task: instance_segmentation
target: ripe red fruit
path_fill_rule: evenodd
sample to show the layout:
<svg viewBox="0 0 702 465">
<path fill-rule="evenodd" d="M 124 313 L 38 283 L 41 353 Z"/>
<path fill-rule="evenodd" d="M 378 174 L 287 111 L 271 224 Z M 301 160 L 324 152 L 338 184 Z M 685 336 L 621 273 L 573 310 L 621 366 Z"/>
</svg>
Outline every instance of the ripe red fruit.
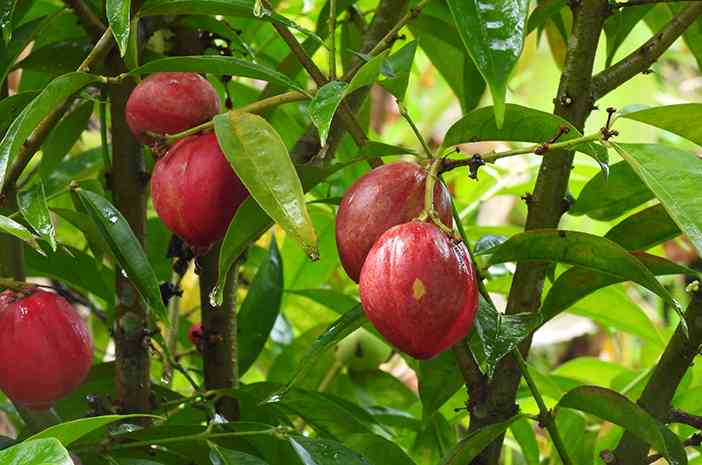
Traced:
<svg viewBox="0 0 702 465">
<path fill-rule="evenodd" d="M 45 410 L 77 388 L 86 377 L 92 364 L 92 345 L 87 327 L 72 305 L 61 296 L 47 291 L 37 290 L 28 295 L 6 290 L 0 294 L 0 388 L 12 400 L 33 410 Z"/>
<path fill-rule="evenodd" d="M 182 72 L 164 72 L 154 74 L 143 80 L 132 92 L 126 105 L 125 112 L 127 122 L 131 130 L 137 138 L 143 142 L 149 142 L 149 137 L 145 136 L 143 132 L 148 131 L 160 134 L 170 134 L 177 133 L 198 125 L 207 121 L 220 112 L 220 104 L 218 95 L 212 85 L 205 79 L 197 73 Z"/>
<path fill-rule="evenodd" d="M 433 224 L 415 221 L 392 227 L 383 234 L 370 251 L 361 272 L 360 294 L 363 307 L 368 317 L 382 335 L 396 347 L 418 359 L 429 359 L 443 351 L 468 334 L 472 326 L 478 305 L 478 296 L 476 275 L 465 245 L 455 242 Z"/>
<path fill-rule="evenodd" d="M 423 209 L 424 203 L 425 182 L 428 172 L 418 164 L 407 162 L 397 162 L 376 168 L 358 179 L 346 193 L 340 205 L 336 219 L 336 239 L 341 263 L 351 279 L 358 283 L 362 267 L 368 253 L 378 238 L 391 227 L 408 222 L 417 217 Z M 452 226 L 450 195 L 443 183 L 437 182 L 434 195 L 434 204 L 444 225 Z"/>
<path fill-rule="evenodd" d="M 169 229 L 189 244 L 197 255 L 202 255 L 217 241 L 223 237 L 231 220 L 240 204 L 248 197 L 248 192 L 234 172 L 219 147 L 214 132 L 209 134 L 190 136 L 181 140 L 172 147 L 165 156 L 156 162 L 151 181 L 153 203 L 157 213 Z"/>
</svg>

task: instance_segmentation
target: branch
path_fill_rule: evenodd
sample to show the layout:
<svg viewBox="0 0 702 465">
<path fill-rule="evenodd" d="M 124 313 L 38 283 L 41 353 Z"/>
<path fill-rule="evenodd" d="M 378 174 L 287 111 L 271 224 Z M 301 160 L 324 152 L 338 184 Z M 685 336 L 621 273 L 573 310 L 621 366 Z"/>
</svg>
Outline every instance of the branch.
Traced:
<svg viewBox="0 0 702 465">
<path fill-rule="evenodd" d="M 665 421 L 673 418 L 682 419 L 681 412 L 671 413 L 671 402 L 678 386 L 698 352 L 702 339 L 702 291 L 693 292 L 692 299 L 685 314 L 689 335 L 689 339 L 685 334 L 680 323 L 669 342 L 645 387 L 638 401 L 639 405 L 653 416 L 661 421 Z M 640 463 L 645 460 L 649 445 L 630 433 L 626 431 L 614 452 L 618 463 Z M 687 420 L 691 419 L 688 415 Z"/>
<path fill-rule="evenodd" d="M 693 22 L 702 15 L 702 2 L 697 1 L 671 20 L 668 25 L 644 44 L 640 48 L 610 67 L 594 76 L 592 80 L 592 93 L 594 100 L 598 100 L 636 75 L 645 71 L 680 37 Z"/>
<path fill-rule="evenodd" d="M 683 447 L 697 447 L 702 445 L 702 434 L 696 433 L 690 437 L 683 442 Z M 660 454 L 654 454 L 646 457 L 645 463 L 650 464 L 655 462 L 664 457 Z"/>
<path fill-rule="evenodd" d="M 64 2 L 68 8 L 72 9 L 74 13 L 79 19 L 84 29 L 97 41 L 102 35 L 106 28 L 106 27 L 102 22 L 82 0 L 64 0 Z"/>
<path fill-rule="evenodd" d="M 668 422 L 673 423 L 685 424 L 693 427 L 699 430 L 702 430 L 702 416 L 696 415 L 691 414 L 677 409 L 671 409 L 670 415 L 668 421 Z"/>
<path fill-rule="evenodd" d="M 615 3 L 610 7 L 613 9 L 646 5 L 662 3 L 690 2 L 700 1 L 702 0 L 629 0 L 625 2 L 619 2 Z"/>
</svg>

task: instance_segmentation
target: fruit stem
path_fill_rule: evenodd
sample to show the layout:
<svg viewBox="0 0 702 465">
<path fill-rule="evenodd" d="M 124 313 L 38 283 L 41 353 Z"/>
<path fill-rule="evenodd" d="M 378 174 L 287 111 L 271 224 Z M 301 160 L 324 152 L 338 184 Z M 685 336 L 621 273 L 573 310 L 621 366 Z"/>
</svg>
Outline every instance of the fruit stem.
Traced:
<svg viewBox="0 0 702 465">
<path fill-rule="evenodd" d="M 434 155 L 428 144 L 423 136 L 419 130 L 416 124 L 409 114 L 408 110 L 400 100 L 396 99 L 397 106 L 402 117 L 407 121 L 416 137 L 422 146 L 428 158 L 430 159 L 434 158 Z"/>
<path fill-rule="evenodd" d="M 452 237 L 454 236 L 453 229 L 443 224 L 438 213 L 435 208 L 434 203 L 434 194 L 436 183 L 439 179 L 439 172 L 443 164 L 444 159 L 436 158 L 432 160 L 425 184 L 424 209 L 416 219 L 420 221 L 430 221 L 433 223 L 446 234 Z"/>
</svg>

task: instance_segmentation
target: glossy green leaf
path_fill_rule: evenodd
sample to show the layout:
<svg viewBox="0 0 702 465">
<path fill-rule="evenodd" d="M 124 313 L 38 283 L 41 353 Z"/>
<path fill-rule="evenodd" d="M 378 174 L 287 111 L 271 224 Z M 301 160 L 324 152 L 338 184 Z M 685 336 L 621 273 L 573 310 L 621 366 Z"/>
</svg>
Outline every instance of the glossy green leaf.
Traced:
<svg viewBox="0 0 702 465">
<path fill-rule="evenodd" d="M 452 350 L 448 350 L 431 359 L 418 361 L 418 367 L 417 374 L 419 389 L 419 393 L 422 404 L 422 415 L 423 419 L 427 420 L 459 390 L 464 383 L 464 380 L 460 372 L 457 368 L 456 359 Z"/>
<path fill-rule="evenodd" d="M 702 103 L 688 103 L 684 104 L 679 104 L 641 109 L 637 109 L 633 111 L 623 111 L 620 117 L 634 120 L 671 132 L 687 139 L 699 145 L 702 145 L 702 127 L 695 123 L 702 118 Z"/>
<path fill-rule="evenodd" d="M 4 450 L 0 451 L 0 462 L 4 465 L 73 465 L 73 461 L 70 457 L 68 452 L 58 440 L 54 438 L 46 438 L 29 441 L 25 441 L 19 444 Z"/>
<path fill-rule="evenodd" d="M 401 101 L 404 100 L 415 55 L 418 44 L 418 41 L 412 41 L 404 46 L 399 50 L 388 58 L 386 63 L 390 66 L 394 73 L 394 77 L 389 77 L 380 81 L 380 85 Z"/>
<path fill-rule="evenodd" d="M 284 389 L 280 391 L 270 398 L 271 401 L 277 401 L 299 382 L 303 379 L 316 362 L 326 351 L 335 346 L 338 342 L 363 325 L 367 320 L 364 312 L 360 304 L 352 310 L 343 315 L 328 327 L 326 331 L 321 335 L 316 340 L 304 355 L 302 360 L 298 365 L 295 373 Z"/>
<path fill-rule="evenodd" d="M 96 179 L 103 167 L 102 147 L 98 147 L 64 159 L 51 173 L 44 181 L 47 198 L 51 198 L 65 191 L 70 186 L 71 182 L 79 182 L 89 180 Z"/>
<path fill-rule="evenodd" d="M 214 121 L 217 139 L 229 162 L 251 195 L 266 213 L 301 244 L 308 256 L 313 259 L 318 258 L 318 248 L 315 230 L 305 204 L 303 188 L 287 149 L 281 138 L 272 126 L 260 116 L 236 111 L 215 117 Z"/>
<path fill-rule="evenodd" d="M 8 42 L 11 40 L 13 31 L 12 26 L 12 21 L 17 2 L 17 0 L 3 0 L 0 4 L 0 29 L 2 32 L 2 37 L 4 42 Z"/>
<path fill-rule="evenodd" d="M 617 50 L 621 47 L 634 28 L 648 13 L 652 9 L 653 5 L 639 5 L 616 9 L 612 13 L 612 14 L 606 21 L 604 27 L 607 45 L 607 51 L 605 67 L 609 67 L 612 63 Z"/>
<path fill-rule="evenodd" d="M 327 307 L 339 314 L 344 314 L 359 305 L 359 301 L 355 298 L 340 292 L 328 289 L 308 289 L 294 290 L 286 289 L 286 294 L 290 294 L 302 296 Z"/>
<path fill-rule="evenodd" d="M 91 117 L 94 105 L 92 101 L 84 101 L 57 123 L 42 145 L 42 155 L 40 165 L 40 174 L 45 178 L 51 175 L 62 159 L 71 149 L 79 139 L 86 128 Z"/>
<path fill-rule="evenodd" d="M 371 465 L 369 461 L 363 456 L 339 443 L 328 439 L 316 438 L 312 438 L 296 435 L 290 435 L 289 440 L 299 458 L 304 465 L 336 465 L 340 464 L 349 465 Z"/>
<path fill-rule="evenodd" d="M 547 21 L 567 5 L 567 0 L 551 0 L 546 2 L 540 2 L 532 12 L 527 22 L 526 34 L 527 35 L 536 29 L 542 29 Z"/>
<path fill-rule="evenodd" d="M 529 422 L 526 418 L 522 418 L 513 422 L 510 427 L 511 432 L 520 446 L 527 465 L 539 465 L 539 461 L 540 453 L 534 430 Z"/>
<path fill-rule="evenodd" d="M 74 202 L 74 207 L 82 211 L 77 211 L 72 209 L 52 208 L 51 211 L 55 213 L 67 221 L 76 228 L 79 229 L 86 239 L 95 260 L 96 266 L 99 268 L 102 264 L 102 260 L 109 250 L 109 246 L 96 226 L 83 208 L 82 202 L 76 197 L 79 202 Z"/>
<path fill-rule="evenodd" d="M 4 81 L 16 62 L 17 59 L 25 49 L 35 38 L 37 33 L 41 31 L 43 25 L 47 22 L 40 18 L 29 22 L 21 26 L 14 31 L 12 40 L 8 43 L 2 44 L 0 41 L 0 81 Z M 7 5 L 8 0 L 4 0 L 0 2 L 0 15 L 2 10 L 2 4 Z M 9 125 L 9 121 L 6 123 Z"/>
<path fill-rule="evenodd" d="M 636 174 L 626 162 L 618 162 L 610 167 L 609 177 L 605 177 L 601 172 L 595 175 L 583 188 L 575 204 L 568 213 L 575 216 L 586 215 L 594 219 L 602 221 L 608 221 L 612 220 L 652 199 L 654 196 L 650 189 L 640 180 Z"/>
<path fill-rule="evenodd" d="M 42 253 L 33 235 L 27 228 L 8 217 L 0 215 L 0 230 L 4 232 L 12 235 L 26 242 L 41 253 Z"/>
<path fill-rule="evenodd" d="M 565 394 L 558 404 L 556 408 L 570 408 L 591 414 L 620 426 L 648 443 L 656 450 L 669 460 L 671 464 L 682 465 L 687 463 L 686 453 L 678 438 L 647 412 L 624 396 L 616 392 L 605 388 L 593 386 L 582 386 L 574 389 Z"/>
<path fill-rule="evenodd" d="M 354 434 L 343 439 L 344 445 L 355 451 L 368 459 L 373 465 L 414 465 L 414 462 L 396 443 L 375 434 Z"/>
<path fill-rule="evenodd" d="M 57 246 L 55 229 L 50 217 L 43 183 L 40 182 L 25 190 L 17 193 L 17 204 L 20 212 L 30 225 L 41 237 L 49 243 L 53 251 L 56 251 Z"/>
<path fill-rule="evenodd" d="M 475 323 L 476 332 L 481 341 L 485 359 L 485 371 L 488 376 L 492 377 L 498 362 L 515 348 L 538 327 L 541 322 L 541 316 L 537 314 L 524 313 L 509 315 L 500 313 L 486 300 L 480 295 L 480 303 Z"/>
<path fill-rule="evenodd" d="M 575 231 L 551 230 L 534 230 L 513 236 L 504 243 L 491 250 L 490 265 L 512 261 L 520 262 L 533 261 L 557 262 L 575 265 L 626 281 L 633 281 L 647 288 L 672 304 L 678 309 L 680 306 L 654 276 L 639 260 L 618 244 L 602 237 Z"/>
<path fill-rule="evenodd" d="M 306 92 L 296 82 L 285 75 L 264 65 L 231 57 L 206 55 L 201 56 L 166 57 L 149 62 L 131 71 L 131 74 L 137 75 L 168 71 L 184 71 L 245 77 L 262 80 L 280 85 L 284 88 L 297 90 L 301 92 Z"/>
<path fill-rule="evenodd" d="M 685 234 L 701 255 L 702 253 L 702 205 L 697 199 L 697 192 L 702 182 L 702 160 L 696 154 L 663 145 L 647 144 L 613 144 L 613 146 L 660 201 L 670 216 Z"/>
<path fill-rule="evenodd" d="M 495 120 L 498 127 L 502 127 L 505 115 L 505 101 L 507 81 L 523 49 L 525 25 L 528 12 L 528 0 L 497 0 L 490 2 L 482 2 L 478 0 L 447 0 L 454 18 L 457 28 L 465 46 L 477 67 L 490 87 L 495 107 Z"/>
<path fill-rule="evenodd" d="M 106 0 L 105 6 L 107 19 L 120 51 L 122 57 L 125 55 L 128 45 L 130 33 L 130 14 L 131 0 Z"/>
<path fill-rule="evenodd" d="M 67 446 L 95 430 L 107 425 L 118 421 L 127 420 L 138 418 L 143 418 L 149 415 L 107 415 L 102 416 L 86 418 L 65 422 L 51 426 L 34 435 L 27 439 L 27 441 L 49 438 L 54 438 L 58 440 L 65 446 Z"/>
<path fill-rule="evenodd" d="M 676 223 L 672 220 L 661 203 L 653 206 L 640 211 L 626 218 L 612 228 L 606 233 L 605 237 L 621 245 L 628 250 L 646 250 L 661 243 L 674 238 L 680 234 L 680 230 Z"/>
<path fill-rule="evenodd" d="M 564 119 L 552 114 L 514 104 L 506 104 L 505 109 L 503 126 L 498 129 L 493 114 L 495 108 L 491 107 L 480 108 L 469 113 L 452 125 L 445 137 L 443 146 L 448 147 L 465 143 L 480 141 L 516 141 L 536 143 L 542 143 L 554 137 L 563 125 L 570 129 L 569 133 L 562 136 L 559 140 L 566 141 L 583 136 L 579 131 Z M 581 144 L 575 149 L 592 157 L 601 167 L 606 174 L 608 160 L 607 150 L 599 144 L 593 143 Z"/>
<path fill-rule="evenodd" d="M 331 81 L 320 88 L 308 106 L 308 111 L 313 122 L 319 131 L 321 143 L 325 146 L 327 139 L 331 123 L 336 112 L 343 99 L 355 91 L 363 87 L 373 84 L 380 74 L 381 68 L 387 57 L 388 52 L 386 51 L 365 63 L 358 71 L 354 77 L 348 84 L 341 81 Z"/>
<path fill-rule="evenodd" d="M 0 189 L 4 185 L 7 168 L 9 163 L 19 151 L 22 145 L 42 119 L 52 111 L 61 105 L 73 94 L 88 85 L 98 81 L 98 77 L 90 74 L 79 72 L 74 72 L 55 79 L 34 99 L 25 108 L 10 126 L 0 144 Z"/>
<path fill-rule="evenodd" d="M 280 311 L 283 288 L 283 280 L 282 263 L 275 237 L 273 237 L 271 243 L 267 259 L 259 268 L 249 288 L 245 299 L 238 312 L 238 339 L 239 371 L 242 376 L 251 367 L 262 350 L 268 338 Z"/>
<path fill-rule="evenodd" d="M 54 42 L 37 49 L 33 50 L 31 54 L 12 67 L 15 69 L 33 70 L 42 72 L 54 77 L 63 74 L 71 72 L 78 68 L 84 59 L 89 53 L 93 46 L 89 42 L 72 40 Z"/>
<path fill-rule="evenodd" d="M 441 461 L 441 465 L 463 465 L 469 463 L 493 441 L 503 434 L 513 423 L 523 417 L 520 415 L 516 415 L 508 420 L 490 425 L 474 431 L 470 433 L 446 454 Z"/>
<path fill-rule="evenodd" d="M 31 91 L 27 92 L 24 92 L 7 97 L 0 101 L 0 114 L 4 115 L 2 119 L 0 119 L 0 137 L 2 137 L 12 122 L 20 113 L 39 93 L 38 91 Z"/>
<path fill-rule="evenodd" d="M 149 262 L 139 241 L 122 215 L 112 204 L 102 197 L 92 192 L 82 189 L 77 191 L 89 215 L 109 246 L 113 257 L 137 289 L 147 304 L 155 311 L 157 318 L 162 321 L 167 321 L 167 311 L 161 297 L 159 285 L 154 271 Z"/>
<path fill-rule="evenodd" d="M 210 442 L 209 444 L 211 449 L 210 454 L 210 460 L 213 465 L 267 465 L 267 462 L 260 458 L 237 450 L 220 447 L 214 443 Z"/>
</svg>

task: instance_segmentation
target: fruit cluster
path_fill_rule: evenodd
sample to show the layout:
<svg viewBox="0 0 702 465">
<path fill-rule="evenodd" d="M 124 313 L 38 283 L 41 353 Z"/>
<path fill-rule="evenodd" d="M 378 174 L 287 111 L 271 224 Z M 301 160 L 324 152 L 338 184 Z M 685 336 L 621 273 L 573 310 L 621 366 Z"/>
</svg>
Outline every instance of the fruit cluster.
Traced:
<svg viewBox="0 0 702 465">
<path fill-rule="evenodd" d="M 445 350 L 467 335 L 473 324 L 478 304 L 476 273 L 465 245 L 454 240 L 433 223 L 416 220 L 423 210 L 428 171 L 416 163 L 399 162 L 378 167 L 362 177 L 349 189 L 341 202 L 336 221 L 336 233 L 337 245 L 342 264 L 348 275 L 359 284 L 362 305 L 367 316 L 381 334 L 396 347 L 417 359 L 430 359 Z M 450 194 L 441 182 L 435 184 L 434 207 L 443 225 L 452 225 Z"/>
<path fill-rule="evenodd" d="M 169 229 L 188 243 L 196 255 L 204 254 L 225 235 L 227 228 L 237 209 L 248 196 L 248 192 L 234 172 L 219 146 L 214 132 L 185 137 L 169 148 L 165 155 L 157 160 L 151 179 L 151 190 L 154 207 L 158 215 Z M 209 120 L 220 111 L 219 97 L 211 84 L 199 74 L 180 72 L 164 72 L 152 75 L 142 81 L 131 94 L 126 105 L 126 119 L 131 130 L 138 139 L 147 144 L 158 144 L 160 137 L 185 131 Z"/>
</svg>

